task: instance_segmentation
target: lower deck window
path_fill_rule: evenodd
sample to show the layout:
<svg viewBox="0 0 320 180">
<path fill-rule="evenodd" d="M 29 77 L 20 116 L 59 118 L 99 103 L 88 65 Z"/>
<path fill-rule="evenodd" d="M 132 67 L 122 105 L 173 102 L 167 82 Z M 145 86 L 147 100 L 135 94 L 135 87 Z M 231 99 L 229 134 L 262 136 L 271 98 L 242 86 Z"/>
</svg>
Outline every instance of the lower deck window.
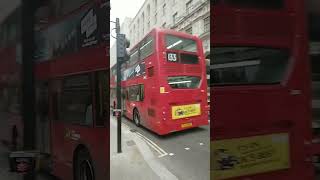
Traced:
<svg viewBox="0 0 320 180">
<path fill-rule="evenodd" d="M 172 77 L 168 77 L 168 84 L 169 84 L 171 88 L 176 89 L 194 89 L 199 87 L 200 82 L 201 78 L 200 77 L 192 76 L 176 76 Z"/>
<path fill-rule="evenodd" d="M 130 101 L 143 101 L 144 99 L 144 85 L 140 84 L 141 85 L 135 85 L 128 87 L 127 86 L 128 98 Z"/>
<path fill-rule="evenodd" d="M 93 123 L 92 102 L 92 96 L 90 82 L 90 75 L 76 75 L 78 76 L 69 77 L 64 79 L 60 102 L 60 108 L 59 119 L 67 122 L 87 125 L 91 125 Z"/>
<path fill-rule="evenodd" d="M 289 57 L 289 53 L 285 50 L 260 47 L 217 47 L 213 48 L 213 52 L 214 56 L 210 66 L 211 71 L 210 76 L 211 85 L 215 86 L 220 85 L 233 85 L 256 84 L 269 84 L 280 83 L 283 78 L 287 68 Z"/>
</svg>

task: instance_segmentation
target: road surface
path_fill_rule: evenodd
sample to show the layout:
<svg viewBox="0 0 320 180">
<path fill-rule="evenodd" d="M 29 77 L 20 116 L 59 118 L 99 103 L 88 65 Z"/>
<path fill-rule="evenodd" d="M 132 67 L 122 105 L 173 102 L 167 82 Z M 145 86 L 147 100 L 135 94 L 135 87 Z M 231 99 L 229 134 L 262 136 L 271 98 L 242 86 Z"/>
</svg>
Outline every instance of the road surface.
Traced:
<svg viewBox="0 0 320 180">
<path fill-rule="evenodd" d="M 165 166 L 169 170 L 179 179 L 186 180 L 209 180 L 210 161 L 210 130 L 209 126 L 202 127 L 188 130 L 181 132 L 176 132 L 172 134 L 164 136 L 160 136 L 142 127 L 136 127 L 134 123 L 126 118 L 123 118 L 123 122 L 132 132 L 137 134 L 150 146 L 154 153 Z"/>
</svg>

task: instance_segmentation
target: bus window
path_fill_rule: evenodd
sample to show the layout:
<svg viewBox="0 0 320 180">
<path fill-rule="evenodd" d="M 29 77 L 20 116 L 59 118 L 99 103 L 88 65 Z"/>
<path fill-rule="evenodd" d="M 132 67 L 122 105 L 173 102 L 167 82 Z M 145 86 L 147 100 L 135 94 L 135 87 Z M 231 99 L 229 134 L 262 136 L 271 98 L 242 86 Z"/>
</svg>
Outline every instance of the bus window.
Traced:
<svg viewBox="0 0 320 180">
<path fill-rule="evenodd" d="M 255 84 L 269 84 L 280 83 L 283 78 L 288 63 L 289 55 L 287 51 L 279 49 L 264 48 L 254 47 L 217 47 L 213 49 L 214 59 L 212 67 L 211 76 L 212 82 L 215 86 L 220 85 L 232 85 Z"/>
<path fill-rule="evenodd" d="M 192 40 L 193 39 L 182 38 L 177 36 L 171 35 L 166 35 L 165 39 L 166 47 L 169 50 L 180 50 L 188 52 L 192 52 L 196 53 L 197 51 L 197 46 L 196 41 Z"/>
<path fill-rule="evenodd" d="M 135 49 L 136 50 L 131 51 L 133 52 L 130 56 L 129 64 L 132 65 L 136 63 L 137 61 L 138 63 L 139 57 L 139 51 Z"/>
<path fill-rule="evenodd" d="M 249 0 L 216 0 L 212 2 L 215 4 L 224 4 L 238 7 L 247 8 L 253 8 L 270 9 L 280 9 L 284 7 L 284 0 L 269 0 L 265 1 Z"/>
<path fill-rule="evenodd" d="M 61 95 L 60 108 L 59 119 L 70 123 L 77 124 L 92 125 L 93 120 L 92 113 L 92 96 L 90 84 L 90 75 L 77 75 L 64 79 L 63 84 L 63 89 Z"/>
<path fill-rule="evenodd" d="M 144 85 L 140 85 L 140 89 L 141 101 L 145 100 L 144 99 Z"/>
<path fill-rule="evenodd" d="M 201 78 L 200 77 L 186 76 L 175 76 L 173 77 L 168 77 L 168 84 L 169 84 L 171 88 L 176 89 L 194 89 L 199 88 Z"/>
<path fill-rule="evenodd" d="M 197 55 L 191 54 L 187 54 L 181 53 L 180 56 L 180 62 L 183 64 L 198 64 L 199 59 Z"/>
<path fill-rule="evenodd" d="M 129 94 L 128 99 L 130 101 L 134 101 L 138 102 L 139 101 L 143 101 L 144 97 L 144 89 L 143 91 L 144 86 L 142 85 L 135 85 L 128 88 L 128 90 L 129 91 L 128 94 Z"/>
<path fill-rule="evenodd" d="M 140 59 L 142 60 L 151 55 L 152 54 L 153 54 L 154 47 L 153 43 L 154 44 L 153 38 L 154 37 L 150 36 L 149 37 L 148 36 L 142 45 L 140 49 Z"/>
<path fill-rule="evenodd" d="M 110 102 L 108 98 L 109 92 L 108 85 L 109 87 L 109 79 L 106 71 L 101 71 L 103 72 L 98 72 L 96 76 L 96 122 L 96 126 L 103 126 L 107 124 L 105 122 L 107 117 L 109 117 L 109 110 L 108 112 Z"/>
</svg>

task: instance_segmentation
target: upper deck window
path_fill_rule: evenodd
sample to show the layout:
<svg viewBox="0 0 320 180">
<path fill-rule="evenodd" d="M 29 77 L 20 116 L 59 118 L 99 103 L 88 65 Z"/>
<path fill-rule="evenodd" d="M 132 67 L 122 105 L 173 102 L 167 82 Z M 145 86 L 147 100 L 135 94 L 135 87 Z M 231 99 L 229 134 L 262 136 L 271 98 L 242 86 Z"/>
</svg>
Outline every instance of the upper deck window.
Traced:
<svg viewBox="0 0 320 180">
<path fill-rule="evenodd" d="M 284 76 L 288 62 L 289 56 L 288 52 L 284 50 L 258 47 L 217 47 L 213 49 L 213 59 L 211 62 L 211 83 L 213 86 L 220 85 L 233 85 L 256 84 L 269 84 L 280 83 Z"/>
<path fill-rule="evenodd" d="M 197 45 L 196 41 L 191 39 L 185 38 L 180 37 L 172 35 L 166 35 L 165 40 L 165 44 L 167 49 L 172 50 L 180 50 L 188 52 L 197 52 Z"/>
<path fill-rule="evenodd" d="M 269 0 L 265 1 L 253 0 L 215 0 L 214 3 L 215 4 L 223 4 L 237 7 L 242 8 L 251 8 L 268 9 L 280 9 L 284 8 L 285 4 L 284 0 Z"/>
<path fill-rule="evenodd" d="M 130 66 L 135 64 L 140 61 L 143 60 L 148 57 L 154 53 L 154 40 L 153 36 L 148 36 L 135 47 L 135 49 L 131 50 L 129 64 Z"/>
</svg>

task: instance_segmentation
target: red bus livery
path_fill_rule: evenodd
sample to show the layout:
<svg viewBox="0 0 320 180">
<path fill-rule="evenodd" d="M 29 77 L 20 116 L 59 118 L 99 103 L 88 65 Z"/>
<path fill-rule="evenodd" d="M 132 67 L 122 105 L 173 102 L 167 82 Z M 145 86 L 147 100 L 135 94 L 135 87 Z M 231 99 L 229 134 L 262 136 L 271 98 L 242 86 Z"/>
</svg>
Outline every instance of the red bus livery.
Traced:
<svg viewBox="0 0 320 180">
<path fill-rule="evenodd" d="M 93 179 L 108 179 L 110 174 L 109 169 L 109 124 L 107 120 L 109 116 L 108 106 L 109 84 L 108 74 L 109 60 L 108 48 L 109 36 L 109 3 L 104 0 L 95 0 L 86 2 L 70 1 L 59 2 L 59 6 L 50 7 L 56 2 L 45 3 L 39 10 L 35 30 L 35 54 L 34 52 L 36 88 L 40 89 L 37 95 L 37 102 L 42 91 L 42 100 L 36 105 L 44 107 L 37 109 L 37 131 L 43 130 L 41 134 L 37 132 L 36 149 L 42 153 L 49 155 L 50 159 L 50 173 L 63 180 Z M 0 44 L 1 54 L 5 54 L 5 67 L 11 67 L 10 71 L 5 71 L 0 68 L 0 77 L 6 76 L 14 70 L 18 73 L 21 60 L 18 47 L 18 40 L 9 44 L 13 49 L 10 53 L 2 51 L 2 40 Z M 8 33 L 19 39 L 20 35 L 13 25 L 19 23 L 18 19 L 14 19 L 17 21 L 9 23 L 9 27 L 1 28 L 0 39 L 4 38 Z M 13 92 L 13 97 L 22 95 L 16 89 L 19 85 L 13 84 L 9 86 L 0 87 L 1 92 L 11 88 Z M 20 127 L 17 122 L 18 134 L 18 143 L 23 136 Z M 43 115 L 48 107 L 47 114 L 40 119 L 39 110 L 43 108 Z M 20 98 L 11 102 L 13 109 L 20 109 L 14 106 Z M 49 13 L 44 13 L 47 9 L 56 10 Z M 22 81 L 17 78 L 18 84 Z M 8 76 L 12 79 L 16 76 Z M 14 118 L 20 121 L 22 118 Z"/>
<path fill-rule="evenodd" d="M 130 59 L 122 68 L 122 84 L 124 115 L 133 120 L 136 125 L 142 125 L 160 135 L 209 124 L 208 123 L 207 87 L 206 74 L 206 68 L 201 40 L 195 36 L 169 30 L 157 29 L 153 29 L 143 40 L 131 49 Z"/>
<path fill-rule="evenodd" d="M 228 0 L 214 2 L 212 10 L 213 16 L 211 45 L 214 56 L 211 62 L 211 99 L 212 105 L 211 112 L 213 124 L 211 124 L 211 177 L 218 180 L 223 179 L 238 180 L 242 179 L 259 180 L 288 180 L 315 179 L 314 168 L 312 163 L 313 155 L 320 150 L 312 137 L 311 78 L 311 70 L 309 60 L 307 22 L 305 2 L 298 0 L 270 0 L 262 2 L 251 0 Z"/>
</svg>

